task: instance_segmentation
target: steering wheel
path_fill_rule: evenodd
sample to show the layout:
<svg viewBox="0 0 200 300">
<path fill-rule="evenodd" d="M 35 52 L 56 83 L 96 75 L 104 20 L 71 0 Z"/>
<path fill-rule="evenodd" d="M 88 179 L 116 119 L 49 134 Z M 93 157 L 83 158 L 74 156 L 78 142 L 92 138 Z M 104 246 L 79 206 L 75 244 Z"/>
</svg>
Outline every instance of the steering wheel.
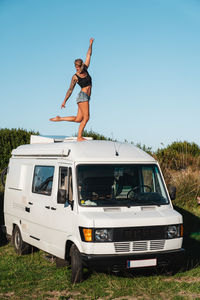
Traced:
<svg viewBox="0 0 200 300">
<path fill-rule="evenodd" d="M 151 193 L 152 189 L 150 186 L 146 185 L 139 185 L 135 187 L 130 190 L 127 194 L 127 199 L 128 199 L 132 191 L 133 195 L 131 198 L 134 198 L 135 194 L 138 194 L 134 191 L 136 190 L 143 187 L 148 188 L 150 193 Z"/>
</svg>

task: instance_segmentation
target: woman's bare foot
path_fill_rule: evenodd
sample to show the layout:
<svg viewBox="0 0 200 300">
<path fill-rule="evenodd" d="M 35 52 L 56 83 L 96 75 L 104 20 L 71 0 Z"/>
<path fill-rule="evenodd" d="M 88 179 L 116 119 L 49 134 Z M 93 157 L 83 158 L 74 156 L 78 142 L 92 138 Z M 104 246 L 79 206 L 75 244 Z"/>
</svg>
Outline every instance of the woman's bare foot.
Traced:
<svg viewBox="0 0 200 300">
<path fill-rule="evenodd" d="M 77 141 L 85 141 L 88 140 L 82 137 L 78 138 L 77 137 Z"/>
<path fill-rule="evenodd" d="M 53 118 L 48 119 L 51 121 L 60 121 L 61 117 L 59 116 L 57 116 Z"/>
</svg>

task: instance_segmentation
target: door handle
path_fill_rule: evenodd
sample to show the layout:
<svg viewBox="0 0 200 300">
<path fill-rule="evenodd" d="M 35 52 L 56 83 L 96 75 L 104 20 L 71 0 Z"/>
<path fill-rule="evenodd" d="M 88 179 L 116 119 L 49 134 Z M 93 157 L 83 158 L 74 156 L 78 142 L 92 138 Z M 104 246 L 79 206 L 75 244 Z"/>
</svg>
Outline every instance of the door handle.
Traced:
<svg viewBox="0 0 200 300">
<path fill-rule="evenodd" d="M 28 202 L 29 205 L 33 205 L 33 203 L 32 202 Z"/>
<path fill-rule="evenodd" d="M 50 206 L 45 206 L 45 208 L 50 209 Z"/>
<path fill-rule="evenodd" d="M 51 210 L 56 210 L 56 208 L 55 207 L 51 207 Z"/>
</svg>

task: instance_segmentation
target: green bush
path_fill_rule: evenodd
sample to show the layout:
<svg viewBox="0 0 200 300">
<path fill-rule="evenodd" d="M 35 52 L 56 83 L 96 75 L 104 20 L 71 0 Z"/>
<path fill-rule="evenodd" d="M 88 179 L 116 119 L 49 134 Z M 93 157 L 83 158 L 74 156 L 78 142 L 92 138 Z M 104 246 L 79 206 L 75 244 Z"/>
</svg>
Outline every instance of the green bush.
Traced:
<svg viewBox="0 0 200 300">
<path fill-rule="evenodd" d="M 200 154 L 200 147 L 195 143 L 190 143 L 186 141 L 182 142 L 178 141 L 180 142 L 174 142 L 165 149 L 172 151 L 173 151 L 180 154 L 190 154 L 195 157 L 199 156 Z"/>
<path fill-rule="evenodd" d="M 194 166 L 199 168 L 200 166 L 200 148 L 197 144 L 184 141 L 185 142 L 174 142 L 170 145 L 163 149 L 159 149 L 155 152 L 154 157 L 158 160 L 161 165 L 161 166 L 164 170 L 165 168 L 175 170 L 179 170 L 187 168 L 189 166 Z"/>
<path fill-rule="evenodd" d="M 6 129 L 0 129 L 0 170 L 3 170 L 8 164 L 10 156 L 11 158 L 11 153 L 13 149 L 14 149 L 20 145 L 25 144 L 29 144 L 30 142 L 30 136 L 33 134 L 40 134 L 33 131 L 29 131 L 21 129 L 10 129 L 4 128 Z"/>
</svg>

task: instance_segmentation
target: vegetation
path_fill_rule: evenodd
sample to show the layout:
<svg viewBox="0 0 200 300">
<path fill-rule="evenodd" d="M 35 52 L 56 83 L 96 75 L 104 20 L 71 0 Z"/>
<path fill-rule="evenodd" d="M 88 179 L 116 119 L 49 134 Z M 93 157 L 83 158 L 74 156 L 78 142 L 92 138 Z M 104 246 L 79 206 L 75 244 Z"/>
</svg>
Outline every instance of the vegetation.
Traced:
<svg viewBox="0 0 200 300">
<path fill-rule="evenodd" d="M 200 148 L 197 144 L 184 141 L 185 142 L 175 142 L 165 148 L 161 149 L 158 149 L 154 154 L 155 157 L 159 162 L 162 168 L 166 169 L 171 170 L 179 171 L 187 168 L 191 165 L 192 169 L 196 168 L 200 169 Z"/>
<path fill-rule="evenodd" d="M 155 152 L 150 148 L 145 146 L 137 145 L 152 155 L 159 161 L 168 186 L 173 184 L 177 189 L 177 198 L 173 203 L 176 209 L 183 215 L 184 223 L 184 247 L 187 251 L 184 265 L 181 271 L 174 275 L 158 273 L 157 271 L 150 271 L 146 272 L 112 274 L 104 273 L 93 273 L 89 275 L 85 273 L 87 280 L 79 284 L 73 285 L 70 282 L 71 269 L 65 267 L 57 268 L 54 259 L 49 258 L 46 253 L 41 251 L 35 252 L 29 255 L 17 256 L 11 244 L 7 242 L 0 229 L 0 299 L 93 299 L 192 299 L 200 299 L 200 206 L 197 199 L 200 195 L 200 148 L 196 143 L 180 142 L 175 142 L 168 146 Z M 0 165 L 2 170 L 6 165 L 12 149 L 21 144 L 28 143 L 31 133 L 24 130 L 16 130 L 0 129 L 0 135 L 1 149 L 3 144 L 7 150 L 0 149 Z M 95 139 L 113 140 L 90 130 L 83 135 L 87 136 L 91 136 Z M 0 224 L 3 224 L 2 202 L 3 204 L 3 189 L 0 185 Z"/>
<path fill-rule="evenodd" d="M 28 131 L 21 129 L 10 129 L 4 128 L 6 129 L 0 129 L 0 146 L 1 144 L 0 151 L 0 170 L 2 170 L 8 165 L 9 159 L 11 155 L 12 150 L 19 146 L 19 145 L 26 144 L 30 143 L 30 138 L 31 134 L 40 134 L 37 132 L 32 131 Z"/>
<path fill-rule="evenodd" d="M 0 248 L 0 299 L 11 299 L 15 300 L 28 299 L 91 299 L 161 299 L 200 299 L 200 267 L 196 267 L 187 271 L 180 272 L 173 276 L 169 275 L 161 275 L 155 272 L 140 272 L 128 274 L 122 273 L 117 275 L 104 273 L 93 273 L 82 283 L 74 285 L 70 284 L 70 269 L 65 267 L 61 268 L 57 268 L 53 260 L 46 260 L 46 254 L 41 251 L 29 255 L 21 256 L 17 256 L 10 244 Z"/>
</svg>

